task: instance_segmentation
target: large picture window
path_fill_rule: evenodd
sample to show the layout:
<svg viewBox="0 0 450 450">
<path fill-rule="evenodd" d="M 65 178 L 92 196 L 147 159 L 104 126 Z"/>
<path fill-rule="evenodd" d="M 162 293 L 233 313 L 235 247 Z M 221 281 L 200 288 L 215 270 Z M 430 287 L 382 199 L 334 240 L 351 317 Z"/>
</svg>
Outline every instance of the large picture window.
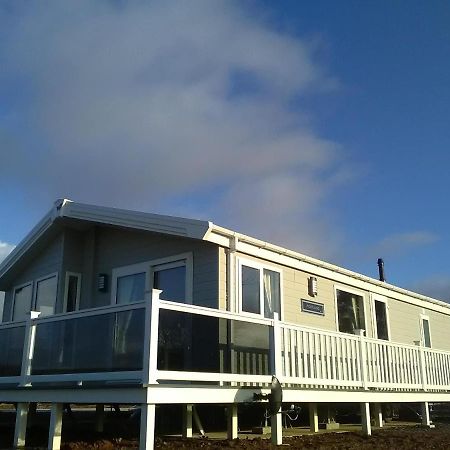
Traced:
<svg viewBox="0 0 450 450">
<path fill-rule="evenodd" d="M 279 272 L 270 268 L 259 265 L 252 262 L 240 261 L 239 268 L 239 285 L 240 309 L 242 312 L 260 315 L 267 318 L 272 318 L 275 312 L 280 315 L 281 311 L 281 297 L 280 274 Z"/>
<path fill-rule="evenodd" d="M 340 289 L 336 289 L 337 312 L 338 320 L 338 331 L 348 333 L 355 334 L 355 331 L 359 329 L 365 329 L 364 302 L 363 297 L 360 295 Z"/>
</svg>

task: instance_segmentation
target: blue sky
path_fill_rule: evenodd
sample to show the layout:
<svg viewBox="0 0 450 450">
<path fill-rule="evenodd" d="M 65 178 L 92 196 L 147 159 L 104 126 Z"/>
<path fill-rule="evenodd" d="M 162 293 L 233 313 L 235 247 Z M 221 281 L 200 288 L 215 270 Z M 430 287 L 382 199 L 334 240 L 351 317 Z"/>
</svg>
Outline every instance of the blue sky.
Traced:
<svg viewBox="0 0 450 450">
<path fill-rule="evenodd" d="M 210 219 L 220 224 L 315 256 L 371 276 L 377 275 L 376 258 L 384 257 L 388 281 L 450 301 L 450 265 L 447 254 L 450 247 L 449 177 L 450 155 L 450 4 L 446 1 L 282 1 L 111 2 L 99 0 L 25 2 L 5 0 L 0 7 L 0 255 L 6 255 L 59 197 L 99 204 Z"/>
</svg>

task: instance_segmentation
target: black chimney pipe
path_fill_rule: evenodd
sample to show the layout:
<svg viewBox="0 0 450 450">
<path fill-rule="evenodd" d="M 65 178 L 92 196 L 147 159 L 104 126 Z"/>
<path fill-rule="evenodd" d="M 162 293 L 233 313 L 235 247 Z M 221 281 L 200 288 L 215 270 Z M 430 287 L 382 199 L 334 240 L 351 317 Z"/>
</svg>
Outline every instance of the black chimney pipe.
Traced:
<svg viewBox="0 0 450 450">
<path fill-rule="evenodd" d="M 378 259 L 377 264 L 378 262 L 379 280 L 383 282 L 387 281 L 385 279 L 384 263 L 383 259 L 379 258 Z"/>
</svg>

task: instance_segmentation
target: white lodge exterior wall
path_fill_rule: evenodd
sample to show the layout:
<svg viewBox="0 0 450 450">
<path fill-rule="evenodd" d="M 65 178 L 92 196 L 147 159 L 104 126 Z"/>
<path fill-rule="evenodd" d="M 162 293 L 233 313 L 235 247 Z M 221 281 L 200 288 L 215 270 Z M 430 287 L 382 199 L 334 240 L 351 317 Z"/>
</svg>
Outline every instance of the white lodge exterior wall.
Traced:
<svg viewBox="0 0 450 450">
<path fill-rule="evenodd" d="M 342 277 L 338 281 L 266 260 L 260 259 L 240 252 L 235 255 L 243 260 L 256 262 L 279 270 L 282 275 L 281 287 L 282 291 L 282 320 L 289 323 L 332 331 L 338 331 L 336 304 L 336 288 L 358 293 L 363 297 L 367 337 L 376 338 L 375 322 L 372 292 L 366 289 L 362 289 L 348 276 L 348 283 L 343 283 Z M 413 345 L 420 343 L 422 338 L 421 323 L 421 315 L 427 316 L 429 320 L 432 348 L 450 351 L 450 306 L 447 314 L 413 304 L 415 299 L 411 299 L 411 303 L 395 298 L 390 292 L 390 296 L 384 296 L 387 303 L 388 324 L 390 335 L 390 341 L 404 344 Z M 302 311 L 301 303 L 302 299 L 320 303 L 324 306 L 325 315 L 314 314 Z M 317 279 L 318 294 L 313 297 L 308 294 L 308 280 L 312 275 Z M 236 301 L 239 302 L 238 290 L 236 287 Z M 380 292 L 378 288 L 374 292 Z M 221 282 L 225 283 L 222 277 Z"/>
</svg>

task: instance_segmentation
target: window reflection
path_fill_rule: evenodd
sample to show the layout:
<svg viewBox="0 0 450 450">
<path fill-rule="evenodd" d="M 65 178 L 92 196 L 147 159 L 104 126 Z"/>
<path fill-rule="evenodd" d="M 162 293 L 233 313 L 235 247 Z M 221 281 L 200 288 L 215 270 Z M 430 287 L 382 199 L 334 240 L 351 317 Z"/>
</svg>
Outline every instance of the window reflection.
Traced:
<svg viewBox="0 0 450 450">
<path fill-rule="evenodd" d="M 184 263 L 176 267 L 156 266 L 154 269 L 154 288 L 162 290 L 160 298 L 164 300 L 183 302 L 186 302 L 186 267 Z"/>
</svg>

